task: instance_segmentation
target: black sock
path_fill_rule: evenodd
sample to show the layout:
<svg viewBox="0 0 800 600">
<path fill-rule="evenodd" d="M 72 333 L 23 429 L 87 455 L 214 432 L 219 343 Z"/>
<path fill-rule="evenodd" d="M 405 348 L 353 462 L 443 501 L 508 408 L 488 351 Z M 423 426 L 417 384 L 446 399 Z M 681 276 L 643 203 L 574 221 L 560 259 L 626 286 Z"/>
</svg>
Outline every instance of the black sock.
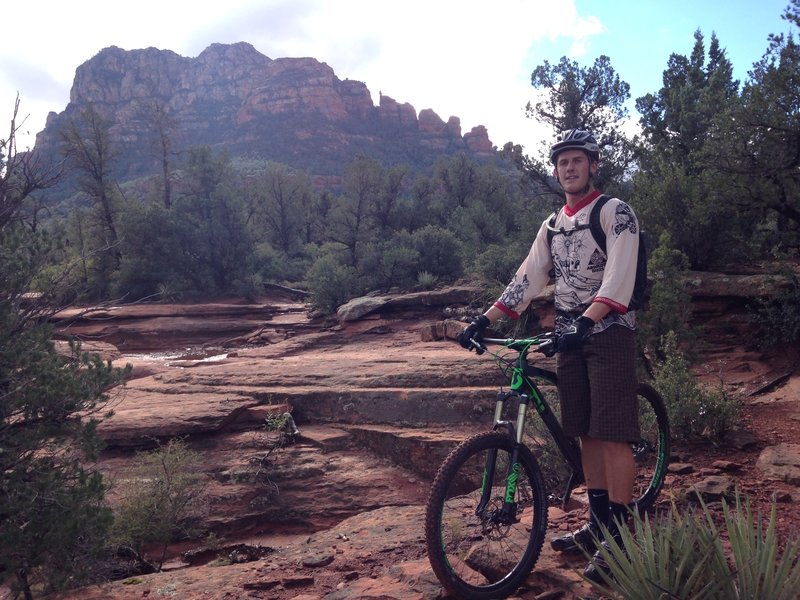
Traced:
<svg viewBox="0 0 800 600">
<path fill-rule="evenodd" d="M 587 492 L 589 502 L 590 514 L 590 522 L 599 528 L 600 524 L 608 526 L 610 513 L 609 495 L 607 490 L 603 489 L 588 489 Z"/>
<path fill-rule="evenodd" d="M 620 539 L 620 529 L 627 525 L 629 514 L 630 514 L 627 505 L 611 501 L 609 503 L 609 521 L 608 525 L 611 535 L 619 541 Z"/>
</svg>

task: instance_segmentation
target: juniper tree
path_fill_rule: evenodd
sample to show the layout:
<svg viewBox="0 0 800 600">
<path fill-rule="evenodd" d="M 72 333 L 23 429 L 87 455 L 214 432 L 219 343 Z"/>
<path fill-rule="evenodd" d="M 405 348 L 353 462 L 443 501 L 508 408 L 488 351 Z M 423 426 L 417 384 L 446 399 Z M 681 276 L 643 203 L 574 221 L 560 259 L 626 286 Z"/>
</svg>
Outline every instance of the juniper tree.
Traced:
<svg viewBox="0 0 800 600">
<path fill-rule="evenodd" d="M 33 194 L 54 182 L 54 171 L 39 163 L 35 153 L 17 154 L 15 144 L 19 104 L 17 100 L 8 137 L 0 142 L 0 582 L 31 599 L 33 586 L 44 590 L 66 586 L 85 575 L 102 543 L 111 515 L 104 505 L 105 482 L 91 463 L 101 446 L 96 427 L 108 400 L 107 392 L 124 374 L 73 343 L 58 353 L 46 318 L 58 307 L 63 283 L 70 280 L 67 272 L 43 277 L 48 258 L 57 246 L 43 229 L 33 227 Z"/>
<path fill-rule="evenodd" d="M 641 115 L 642 139 L 638 156 L 640 167 L 634 178 L 634 200 L 640 220 L 654 233 L 668 232 L 676 249 L 687 255 L 692 268 L 703 270 L 743 258 L 748 254 L 748 229 L 734 202 L 738 192 L 728 179 L 719 172 L 716 158 L 723 143 L 718 124 L 727 120 L 739 102 L 738 87 L 740 83 L 732 78 L 732 66 L 718 40 L 713 33 L 707 52 L 704 35 L 698 30 L 690 56 L 673 53 L 663 74 L 663 87 L 657 92 L 637 99 L 636 105 Z"/>
<path fill-rule="evenodd" d="M 627 176 L 633 160 L 632 146 L 621 129 L 629 113 L 624 104 L 630 96 L 630 85 L 621 79 L 614 69 L 608 56 L 601 55 L 587 68 L 562 56 L 558 64 L 551 64 L 547 61 L 535 68 L 531 76 L 532 86 L 541 92 L 540 99 L 533 104 L 529 103 L 525 110 L 528 116 L 553 128 L 554 137 L 562 132 L 577 128 L 591 131 L 603 149 L 601 159 L 601 167 L 594 185 L 608 193 L 614 194 Z M 561 192 L 551 176 L 553 167 L 548 162 L 531 160 L 527 165 L 539 184 L 558 194 Z M 542 148 L 547 148 L 550 144 L 545 141 Z"/>
</svg>

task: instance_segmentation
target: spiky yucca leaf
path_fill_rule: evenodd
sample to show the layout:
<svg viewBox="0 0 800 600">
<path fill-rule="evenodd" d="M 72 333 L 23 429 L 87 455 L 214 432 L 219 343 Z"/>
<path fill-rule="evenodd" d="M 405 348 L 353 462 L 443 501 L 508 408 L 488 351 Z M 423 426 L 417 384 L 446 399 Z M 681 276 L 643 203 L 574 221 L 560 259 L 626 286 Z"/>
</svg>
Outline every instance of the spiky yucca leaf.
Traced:
<svg viewBox="0 0 800 600">
<path fill-rule="evenodd" d="M 737 495 L 733 510 L 727 503 L 723 503 L 724 523 L 729 535 L 731 555 L 736 592 L 736 598 L 756 598 L 770 600 L 795 600 L 800 597 L 800 540 L 796 537 L 788 539 L 785 548 L 780 548 L 781 541 L 777 533 L 777 506 L 772 504 L 766 527 L 760 514 L 754 514 L 749 503 Z"/>
<path fill-rule="evenodd" d="M 633 515 L 633 532 L 623 527 L 621 545 L 611 540 L 606 548 L 601 547 L 600 554 L 611 570 L 611 577 L 604 578 L 604 584 L 595 586 L 608 596 L 628 600 L 729 600 L 733 599 L 790 600 L 799 598 L 800 580 L 800 540 L 792 539 L 782 551 L 776 531 L 776 509 L 774 505 L 766 529 L 759 515 L 754 517 L 749 504 L 737 494 L 733 507 L 723 501 L 723 529 L 719 528 L 708 506 L 701 500 L 701 511 L 682 511 L 673 503 L 669 512 L 657 515 L 652 522 L 648 516 Z M 727 536 L 729 544 L 723 544 L 723 538 Z"/>
</svg>

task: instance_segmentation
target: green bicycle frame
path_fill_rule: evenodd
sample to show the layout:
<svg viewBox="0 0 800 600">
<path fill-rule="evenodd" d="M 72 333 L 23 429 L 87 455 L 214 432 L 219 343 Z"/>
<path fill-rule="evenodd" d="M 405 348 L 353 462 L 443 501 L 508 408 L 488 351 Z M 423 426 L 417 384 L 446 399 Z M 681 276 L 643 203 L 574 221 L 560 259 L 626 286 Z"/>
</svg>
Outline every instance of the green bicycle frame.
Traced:
<svg viewBox="0 0 800 600">
<path fill-rule="evenodd" d="M 557 385 L 557 377 L 555 373 L 529 364 L 526 359 L 530 349 L 542 341 L 538 338 L 509 340 L 504 346 L 519 353 L 511 371 L 509 392 L 498 392 L 494 418 L 494 429 L 503 429 L 516 441 L 510 457 L 506 479 L 503 508 L 499 516 L 500 522 L 512 522 L 515 516 L 516 506 L 514 499 L 516 495 L 518 475 L 521 466 L 519 462 L 519 448 L 523 443 L 525 424 L 529 403 L 533 402 L 534 408 L 551 434 L 554 441 L 568 463 L 572 471 L 564 498 L 564 504 L 568 501 L 571 490 L 582 482 L 584 478 L 579 448 L 576 441 L 564 434 L 559 421 L 535 383 L 534 377 Z M 495 477 L 497 451 L 493 449 L 488 454 L 484 470 L 481 494 L 481 500 L 476 509 L 476 514 L 480 515 L 485 509 L 491 498 L 491 483 Z M 511 397 L 519 398 L 518 411 L 515 425 L 502 420 L 505 403 Z"/>
</svg>

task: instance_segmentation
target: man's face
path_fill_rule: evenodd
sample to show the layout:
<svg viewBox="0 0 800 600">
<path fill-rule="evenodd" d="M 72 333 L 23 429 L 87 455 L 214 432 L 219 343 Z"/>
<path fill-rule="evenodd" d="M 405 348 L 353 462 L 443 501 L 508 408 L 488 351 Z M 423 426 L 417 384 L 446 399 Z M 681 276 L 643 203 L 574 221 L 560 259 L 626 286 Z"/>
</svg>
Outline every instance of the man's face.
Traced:
<svg viewBox="0 0 800 600">
<path fill-rule="evenodd" d="M 562 151 L 557 157 L 554 173 L 565 192 L 569 194 L 579 194 L 584 193 L 588 190 L 590 174 L 594 175 L 597 170 L 597 162 L 590 162 L 588 155 L 583 150 L 572 149 Z"/>
</svg>

